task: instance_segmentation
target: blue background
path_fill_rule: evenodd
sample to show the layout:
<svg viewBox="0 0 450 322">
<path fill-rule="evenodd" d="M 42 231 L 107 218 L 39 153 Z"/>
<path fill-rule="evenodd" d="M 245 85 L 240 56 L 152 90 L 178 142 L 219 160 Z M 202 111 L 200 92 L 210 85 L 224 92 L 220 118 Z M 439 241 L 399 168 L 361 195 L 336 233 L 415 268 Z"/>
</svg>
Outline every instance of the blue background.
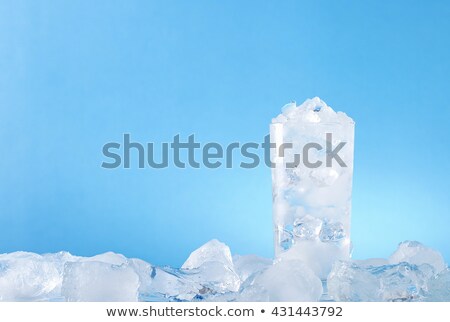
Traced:
<svg viewBox="0 0 450 322">
<path fill-rule="evenodd" d="M 0 252 L 23 250 L 42 253 L 66 250 L 78 255 L 91 255 L 110 250 L 158 264 L 180 265 L 191 251 L 210 239 L 217 238 L 227 243 L 234 253 L 273 256 L 270 169 L 262 166 L 252 170 L 234 169 L 127 169 L 106 170 L 101 168 L 103 143 L 121 141 L 123 133 L 130 133 L 133 140 L 144 142 L 168 142 L 178 133 L 184 138 L 193 133 L 200 142 L 260 141 L 268 132 L 268 124 L 286 102 L 319 96 L 335 109 L 344 111 L 356 120 L 356 135 L 352 234 L 355 258 L 388 256 L 401 240 L 418 240 L 439 250 L 450 260 L 449 142 L 450 126 L 449 90 L 450 86 L 450 1 L 333 1 L 0 1 Z"/>
</svg>

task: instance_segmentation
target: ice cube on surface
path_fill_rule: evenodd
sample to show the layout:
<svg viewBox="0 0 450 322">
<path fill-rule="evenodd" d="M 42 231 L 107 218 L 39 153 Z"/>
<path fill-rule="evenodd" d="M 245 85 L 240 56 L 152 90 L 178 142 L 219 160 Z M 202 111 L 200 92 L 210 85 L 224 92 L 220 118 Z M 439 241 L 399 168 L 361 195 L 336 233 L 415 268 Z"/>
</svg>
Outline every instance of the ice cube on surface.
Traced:
<svg viewBox="0 0 450 322">
<path fill-rule="evenodd" d="M 432 266 L 436 274 L 440 273 L 442 271 L 447 267 L 445 263 L 444 259 L 440 253 L 435 250 L 425 246 L 419 242 L 415 241 L 406 241 L 401 243 L 400 243 L 396 251 L 390 256 L 389 261 L 390 263 L 394 264 L 402 262 L 407 262 L 413 264 L 419 265 L 424 264 L 428 264 Z"/>
<path fill-rule="evenodd" d="M 39 254 L 24 252 L 13 252 L 15 253 L 3 254 L 0 255 L 0 301 L 39 301 L 59 298 L 63 273 L 64 262 L 73 258 L 69 253 L 63 252 L 55 254 L 37 255 Z"/>
<path fill-rule="evenodd" d="M 184 263 L 181 268 L 184 269 L 190 269 L 197 268 L 201 267 L 204 263 L 211 262 L 219 262 L 226 266 L 231 267 L 233 266 L 231 252 L 228 246 L 221 242 L 215 239 L 213 239 L 192 252 L 188 258 Z"/>
<path fill-rule="evenodd" d="M 144 288 L 141 284 L 141 297 L 147 300 L 161 300 L 180 301 L 203 300 L 229 292 L 236 292 L 240 286 L 240 279 L 238 275 L 234 270 L 233 261 L 229 247 L 217 240 L 211 240 L 192 252 L 180 269 L 176 269 L 168 267 L 146 267 L 145 270 L 149 271 L 150 280 L 146 279 L 147 286 Z"/>
<path fill-rule="evenodd" d="M 159 300 L 165 297 L 158 293 L 156 295 L 153 291 L 154 289 L 152 286 L 153 280 L 152 275 L 154 268 L 151 264 L 140 259 L 132 258 L 127 260 L 131 268 L 135 271 L 138 276 L 139 280 L 138 297 L 139 301 Z"/>
<path fill-rule="evenodd" d="M 206 262 L 198 268 L 187 270 L 180 270 L 185 274 L 188 279 L 193 281 L 203 286 L 205 289 L 215 293 L 235 292 L 239 289 L 240 283 L 240 279 L 239 277 L 232 267 L 227 266 L 220 262 L 216 262 Z"/>
<path fill-rule="evenodd" d="M 113 302 L 118 301 L 138 301 L 139 277 L 133 269 L 127 264 L 116 265 L 108 263 L 96 261 L 82 261 L 80 262 L 69 262 L 65 264 L 64 276 L 62 284 L 62 294 L 67 301 L 109 301 Z"/>
<path fill-rule="evenodd" d="M 240 279 L 242 284 L 250 277 L 262 271 L 272 265 L 272 260 L 255 255 L 234 255 L 233 258 L 234 268 Z"/>
<path fill-rule="evenodd" d="M 433 276 L 432 268 L 429 264 L 416 265 L 403 262 L 396 264 L 377 266 L 373 266 L 362 263 L 361 265 L 353 261 L 338 261 L 334 265 L 332 270 L 328 277 L 327 282 L 328 293 L 335 301 L 416 301 L 424 299 L 427 289 L 427 282 L 429 278 Z"/>
<path fill-rule="evenodd" d="M 269 301 L 317 301 L 321 296 L 323 290 L 321 281 L 309 268 L 309 267 L 299 260 L 283 260 L 285 259 L 274 262 L 274 264 L 256 276 L 253 285 L 254 287 L 258 287 L 266 292 Z"/>
<path fill-rule="evenodd" d="M 140 296 L 144 301 L 191 301 L 197 297 L 201 297 L 209 291 L 199 283 L 195 283 L 193 280 L 186 276 L 179 270 L 168 267 L 151 267 L 149 272 L 150 280 L 145 288 L 141 287 L 143 291 Z"/>
<path fill-rule="evenodd" d="M 441 271 L 438 275 L 431 278 L 428 284 L 428 292 L 426 296 L 426 301 L 441 302 L 450 302 L 450 269 L 446 268 L 445 270 Z"/>
<path fill-rule="evenodd" d="M 240 285 L 240 278 L 234 270 L 234 266 L 230 250 L 228 246 L 215 239 L 208 242 L 196 250 L 192 252 L 181 268 L 181 271 L 185 274 L 189 275 L 189 279 L 204 286 L 206 288 L 220 293 L 229 292 L 229 291 L 234 292 L 238 290 Z"/>
</svg>

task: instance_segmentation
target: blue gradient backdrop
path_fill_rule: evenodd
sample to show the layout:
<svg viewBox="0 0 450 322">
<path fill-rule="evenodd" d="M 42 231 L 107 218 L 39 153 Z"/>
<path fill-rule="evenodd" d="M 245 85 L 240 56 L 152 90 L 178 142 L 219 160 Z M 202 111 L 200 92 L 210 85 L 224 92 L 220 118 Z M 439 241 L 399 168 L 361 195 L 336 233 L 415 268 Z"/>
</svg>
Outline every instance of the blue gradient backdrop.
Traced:
<svg viewBox="0 0 450 322">
<path fill-rule="evenodd" d="M 228 243 L 234 252 L 272 256 L 271 182 L 269 169 L 263 166 L 252 170 L 226 169 L 105 170 L 101 168 L 103 143 L 120 140 L 125 131 L 141 142 L 170 140 L 178 132 L 183 139 L 193 132 L 201 142 L 261 141 L 268 132 L 268 124 L 286 102 L 319 96 L 337 110 L 343 110 L 356 120 L 356 139 L 352 234 L 355 258 L 388 256 L 400 241 L 408 239 L 418 240 L 439 250 L 450 260 L 450 200 L 449 196 L 450 78 L 450 1 L 333 1 L 0 1 L 0 252 L 23 250 L 39 252 L 66 250 L 79 255 L 91 255 L 109 250 L 144 259 L 156 264 L 180 265 L 192 250 L 213 237 Z"/>
</svg>

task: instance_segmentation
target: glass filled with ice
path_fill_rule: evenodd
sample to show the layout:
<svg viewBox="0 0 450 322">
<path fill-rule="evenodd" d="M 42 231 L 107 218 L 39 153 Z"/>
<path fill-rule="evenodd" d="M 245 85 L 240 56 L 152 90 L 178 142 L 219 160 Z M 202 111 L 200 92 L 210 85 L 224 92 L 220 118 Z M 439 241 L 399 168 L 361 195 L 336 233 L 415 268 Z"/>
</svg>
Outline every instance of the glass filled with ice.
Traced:
<svg viewBox="0 0 450 322">
<path fill-rule="evenodd" d="M 298 107 L 294 102 L 283 107 L 282 113 L 272 120 L 270 127 L 273 196 L 273 217 L 275 233 L 275 258 L 301 259 L 321 278 L 325 280 L 335 260 L 349 260 L 351 251 L 350 232 L 351 200 L 353 165 L 354 135 L 354 121 L 344 113 L 335 111 L 324 102 L 317 97 L 306 101 Z"/>
</svg>

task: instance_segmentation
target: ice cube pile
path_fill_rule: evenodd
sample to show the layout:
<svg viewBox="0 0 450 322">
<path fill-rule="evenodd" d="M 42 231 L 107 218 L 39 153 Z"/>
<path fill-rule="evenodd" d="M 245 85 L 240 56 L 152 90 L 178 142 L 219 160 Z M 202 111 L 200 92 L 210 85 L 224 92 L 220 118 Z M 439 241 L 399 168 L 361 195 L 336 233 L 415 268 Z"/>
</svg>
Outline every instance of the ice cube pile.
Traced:
<svg viewBox="0 0 450 322">
<path fill-rule="evenodd" d="M 335 111 L 319 98 L 315 97 L 298 106 L 294 103 L 287 104 L 282 108 L 282 113 L 272 120 L 270 127 L 270 135 L 273 146 L 271 156 L 272 162 L 276 165 L 272 169 L 273 205 L 275 240 L 275 255 L 279 258 L 285 257 L 315 263 L 311 268 L 320 278 L 325 279 L 331 270 L 332 264 L 337 260 L 348 260 L 350 256 L 350 223 L 353 161 L 354 121 L 344 113 Z M 337 158 L 333 157 L 335 151 Z"/>
<path fill-rule="evenodd" d="M 318 301 L 322 299 L 340 301 L 450 301 L 450 271 L 439 253 L 417 242 L 402 242 L 389 259 L 375 259 L 360 261 L 336 261 L 326 282 L 321 280 L 307 262 L 296 259 L 286 258 L 272 260 L 253 255 L 232 255 L 228 246 L 216 240 L 211 240 L 191 254 L 181 268 L 158 267 L 139 259 L 131 259 L 111 252 L 91 257 L 78 257 L 65 252 L 41 255 L 24 252 L 18 252 L 0 255 L 0 300 L 5 301 Z"/>
</svg>

